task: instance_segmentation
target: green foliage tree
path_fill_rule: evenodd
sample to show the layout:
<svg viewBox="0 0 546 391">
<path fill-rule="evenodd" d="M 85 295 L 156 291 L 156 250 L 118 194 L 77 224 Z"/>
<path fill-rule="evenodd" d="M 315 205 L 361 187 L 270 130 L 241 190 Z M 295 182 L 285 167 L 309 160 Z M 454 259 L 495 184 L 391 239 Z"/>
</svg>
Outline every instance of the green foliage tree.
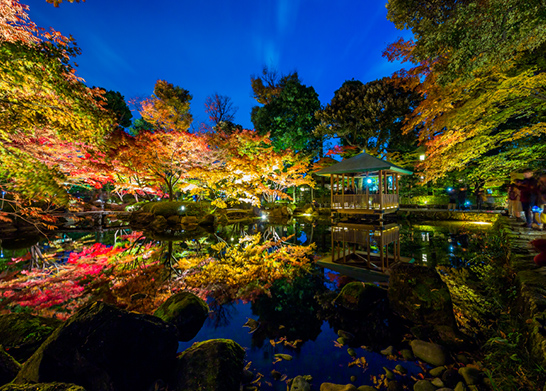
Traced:
<svg viewBox="0 0 546 391">
<path fill-rule="evenodd" d="M 271 139 L 276 150 L 282 150 L 290 148 L 298 152 L 313 156 L 322 155 L 322 137 L 313 134 L 314 128 L 318 125 L 318 121 L 315 117 L 315 112 L 320 109 L 320 102 L 314 88 L 303 85 L 297 78 L 297 74 L 286 78 L 286 82 L 282 82 L 282 87 L 278 95 L 271 98 L 268 103 L 261 107 L 257 106 L 252 109 L 251 119 L 257 132 L 262 135 L 270 134 Z"/>
<path fill-rule="evenodd" d="M 486 2 L 471 1 L 432 3 L 428 8 L 424 2 L 393 0 L 389 1 L 389 18 L 400 28 L 411 28 L 417 40 L 405 42 L 401 40 L 391 45 L 385 53 L 388 58 L 412 62 L 414 68 L 400 71 L 424 98 L 405 124 L 406 132 L 419 127 L 419 142 L 427 147 L 427 158 L 421 166 L 425 181 L 434 181 L 452 171 L 466 171 L 477 183 L 484 180 L 497 181 L 508 178 L 507 172 L 528 166 L 539 165 L 546 155 L 543 147 L 546 130 L 543 119 L 546 101 L 546 63 L 543 58 L 546 48 L 546 31 L 544 27 L 545 5 L 538 1 L 494 0 Z"/>
<path fill-rule="evenodd" d="M 132 114 L 126 102 L 124 96 L 120 92 L 116 91 L 109 90 L 104 93 L 104 97 L 106 98 L 106 109 L 111 112 L 115 115 L 116 122 L 119 127 L 126 128 L 130 127 L 132 123 Z"/>
<path fill-rule="evenodd" d="M 419 96 L 410 90 L 409 91 L 395 84 L 391 78 L 384 78 L 364 84 L 356 80 L 347 81 L 336 91 L 333 99 L 324 109 L 316 113 L 316 117 L 320 120 L 320 124 L 315 131 L 327 137 L 340 137 L 342 145 L 356 147 L 357 153 L 363 150 L 374 155 L 380 155 L 411 152 L 417 147 L 415 131 L 402 134 L 402 124 L 406 115 L 410 114 L 420 101 Z"/>
</svg>

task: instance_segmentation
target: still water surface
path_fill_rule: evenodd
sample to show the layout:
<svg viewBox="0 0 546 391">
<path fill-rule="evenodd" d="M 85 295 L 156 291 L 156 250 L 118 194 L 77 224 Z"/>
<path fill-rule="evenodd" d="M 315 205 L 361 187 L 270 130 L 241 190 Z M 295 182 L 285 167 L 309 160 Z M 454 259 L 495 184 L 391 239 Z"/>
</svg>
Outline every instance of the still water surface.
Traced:
<svg viewBox="0 0 546 391">
<path fill-rule="evenodd" d="M 260 377 L 260 390 L 286 390 L 285 381 L 299 375 L 312 375 L 315 389 L 323 382 L 347 384 L 354 375 L 354 385 L 374 384 L 374 378 L 384 374 L 384 367 L 392 370 L 400 363 L 410 372 L 406 375 L 395 375 L 403 383 L 411 383 L 410 378 L 423 370 L 416 362 L 396 361 L 377 352 L 392 344 L 398 349 L 405 346 L 404 335 L 408 330 L 392 320 L 387 308 L 378 308 L 362 319 L 342 315 L 329 304 L 343 285 L 353 279 L 331 270 L 316 267 L 314 275 L 289 283 L 280 281 L 272 287 L 270 296 L 259 297 L 251 303 L 239 301 L 218 305 L 210 298 L 211 313 L 201 330 L 193 340 L 180 343 L 179 352 L 196 342 L 217 338 L 231 338 L 245 348 L 250 370 Z M 400 226 L 401 257 L 408 261 L 426 265 L 449 264 L 455 267 L 463 262 L 465 255 L 477 233 L 489 227 L 470 223 L 436 223 Z M 261 232 L 264 237 L 274 238 L 290 236 L 289 242 L 302 245 L 315 244 L 317 258 L 327 256 L 331 247 L 331 228 L 330 224 L 305 221 L 294 221 L 288 225 L 272 225 L 262 222 L 221 227 L 204 235 L 217 236 L 228 242 L 237 240 L 242 235 Z M 48 242 L 42 241 L 33 248 L 46 255 L 52 242 L 65 249 L 56 256 L 61 263 L 73 249 L 99 242 L 112 246 L 121 235 L 130 231 L 119 231 L 76 233 L 59 233 Z M 10 249 L 13 244 L 5 240 L 0 247 L 0 267 L 13 258 L 23 256 L 29 249 Z M 353 341 L 343 346 L 337 342 L 339 329 L 356 335 Z M 291 360 L 275 358 L 278 353 L 290 354 Z M 249 321 L 255 320 L 251 327 L 247 327 Z M 199 238 L 184 238 L 188 240 L 198 240 Z"/>
</svg>

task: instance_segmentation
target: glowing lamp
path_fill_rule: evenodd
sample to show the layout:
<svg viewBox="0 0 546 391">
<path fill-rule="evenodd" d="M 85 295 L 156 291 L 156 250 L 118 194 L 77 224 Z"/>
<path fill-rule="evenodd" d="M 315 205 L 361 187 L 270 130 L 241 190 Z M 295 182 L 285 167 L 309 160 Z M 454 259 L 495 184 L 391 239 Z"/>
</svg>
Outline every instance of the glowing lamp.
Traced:
<svg viewBox="0 0 546 391">
<path fill-rule="evenodd" d="M 368 179 L 365 181 L 369 184 L 373 183 L 372 182 L 372 179 Z"/>
</svg>

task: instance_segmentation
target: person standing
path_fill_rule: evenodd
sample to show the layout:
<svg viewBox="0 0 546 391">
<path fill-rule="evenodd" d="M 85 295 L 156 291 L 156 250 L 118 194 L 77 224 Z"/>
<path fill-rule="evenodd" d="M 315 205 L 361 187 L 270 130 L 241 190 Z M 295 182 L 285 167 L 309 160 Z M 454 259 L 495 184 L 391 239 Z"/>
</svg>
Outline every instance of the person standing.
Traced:
<svg viewBox="0 0 546 391">
<path fill-rule="evenodd" d="M 538 187 L 537 186 L 537 181 L 533 177 L 533 171 L 528 171 L 524 173 L 524 179 L 519 183 L 518 187 L 520 191 L 520 199 L 523 211 L 525 215 L 525 222 L 523 226 L 530 228 L 532 227 L 533 219 L 533 215 L 532 208 L 536 203 Z"/>
<path fill-rule="evenodd" d="M 458 191 L 457 194 L 458 208 L 459 210 L 463 210 L 465 209 L 466 195 L 467 190 L 466 187 L 462 186 L 461 186 Z"/>
<path fill-rule="evenodd" d="M 519 199 L 519 190 L 514 182 L 509 185 L 508 192 L 508 213 L 510 218 L 519 218 L 520 216 L 520 208 L 518 207 Z"/>
</svg>

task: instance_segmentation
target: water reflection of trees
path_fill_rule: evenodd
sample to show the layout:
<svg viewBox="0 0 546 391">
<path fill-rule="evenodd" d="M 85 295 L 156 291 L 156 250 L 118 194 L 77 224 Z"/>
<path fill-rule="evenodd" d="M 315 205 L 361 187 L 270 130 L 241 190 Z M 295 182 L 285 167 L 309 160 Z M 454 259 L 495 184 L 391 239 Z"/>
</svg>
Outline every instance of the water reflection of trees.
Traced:
<svg viewBox="0 0 546 391">
<path fill-rule="evenodd" d="M 284 279 L 275 281 L 270 289 L 270 293 L 259 296 L 252 303 L 251 307 L 254 314 L 258 316 L 260 327 L 253 333 L 252 340 L 255 346 L 261 347 L 266 340 L 285 337 L 289 341 L 300 340 L 304 341 L 315 340 L 321 331 L 322 320 L 317 317 L 317 313 L 320 307 L 315 296 L 327 290 L 321 278 L 315 275 L 308 275 L 289 281 Z"/>
</svg>

